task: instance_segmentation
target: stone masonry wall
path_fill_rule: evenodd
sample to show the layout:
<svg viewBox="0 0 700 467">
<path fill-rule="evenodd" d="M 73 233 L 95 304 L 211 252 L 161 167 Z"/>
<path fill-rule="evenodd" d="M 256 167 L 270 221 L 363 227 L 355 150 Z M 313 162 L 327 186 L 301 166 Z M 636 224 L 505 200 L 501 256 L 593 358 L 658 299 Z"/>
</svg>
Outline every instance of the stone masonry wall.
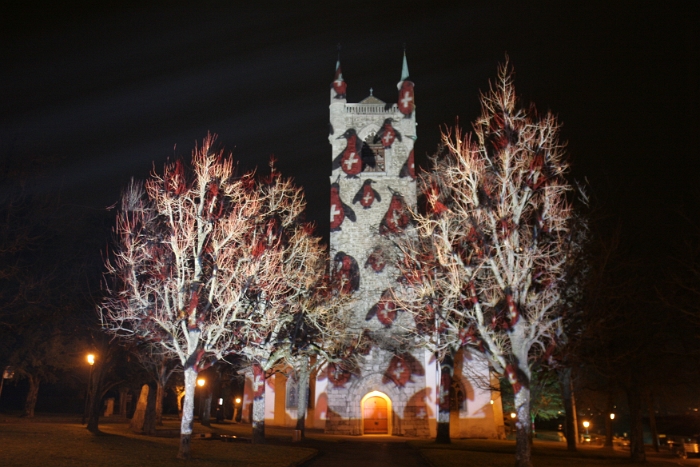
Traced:
<svg viewBox="0 0 700 467">
<path fill-rule="evenodd" d="M 363 172 L 354 177 L 348 177 L 340 167 L 332 172 L 331 183 L 338 183 L 340 200 L 352 210 L 356 218 L 354 222 L 346 217 L 336 232 L 332 232 L 330 239 L 332 257 L 340 252 L 351 256 L 359 268 L 359 289 L 356 293 L 357 300 L 348 312 L 353 314 L 353 326 L 356 333 L 364 329 L 389 337 L 393 326 L 411 325 L 411 318 L 400 311 L 393 322 L 381 321 L 378 316 L 368 317 L 368 313 L 378 302 L 387 289 L 395 286 L 398 272 L 389 260 L 383 270 L 377 271 L 368 266 L 368 258 L 377 247 L 390 251 L 389 239 L 380 233 L 380 225 L 397 205 L 397 194 L 405 206 L 416 207 L 416 184 L 413 178 L 401 173 L 411 153 L 416 136 L 415 113 L 408 119 L 401 114 L 395 105 L 387 108 L 383 102 L 371 97 L 359 104 L 347 104 L 344 99 L 331 98 L 330 117 L 333 133 L 329 136 L 333 159 L 347 147 L 348 141 L 341 137 L 348 129 L 354 129 L 361 141 L 370 140 L 380 130 L 387 119 L 391 117 L 393 128 L 401 134 L 401 142 L 397 139 L 384 152 L 385 172 Z M 375 347 L 366 358 L 359 376 L 355 375 L 342 387 L 336 387 L 331 384 L 327 387 L 328 405 L 326 432 L 357 435 L 362 433 L 361 400 L 369 392 L 380 391 L 391 399 L 391 427 L 393 435 L 429 436 L 428 411 L 425 406 L 425 374 L 411 374 L 405 382 L 406 374 L 396 381 L 388 380 L 386 374 L 391 371 L 398 375 L 402 374 L 402 362 L 397 362 L 394 353 Z M 379 195 L 368 208 L 353 200 L 368 180 Z M 424 361 L 420 350 L 415 361 Z"/>
</svg>

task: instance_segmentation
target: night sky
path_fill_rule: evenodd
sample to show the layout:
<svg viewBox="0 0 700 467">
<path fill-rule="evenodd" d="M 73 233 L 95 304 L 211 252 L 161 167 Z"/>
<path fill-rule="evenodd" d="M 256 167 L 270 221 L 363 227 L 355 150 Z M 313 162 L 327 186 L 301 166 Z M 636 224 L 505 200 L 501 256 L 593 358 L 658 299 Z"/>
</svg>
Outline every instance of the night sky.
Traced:
<svg viewBox="0 0 700 467">
<path fill-rule="evenodd" d="M 87 2 L 58 6 L 58 2 L 36 2 L 20 7 L 0 6 L 0 150 L 14 158 L 40 155 L 58 162 L 43 188 L 86 210 L 101 210 L 114 203 L 130 177 L 145 178 L 154 163 L 159 171 L 167 157 L 188 156 L 195 143 L 211 130 L 244 168 L 265 167 L 271 154 L 278 158 L 281 171 L 305 187 L 309 203 L 309 218 L 317 222 L 321 234 L 327 232 L 331 151 L 327 140 L 329 92 L 340 42 L 341 60 L 350 103 L 367 97 L 372 87 L 377 98 L 395 103 L 404 43 L 416 95 L 418 130 L 416 154 L 420 161 L 437 148 L 440 124 L 453 124 L 457 115 L 465 126 L 479 115 L 479 90 L 485 90 L 507 53 L 515 69 L 515 87 L 525 103 L 534 102 L 541 111 L 552 110 L 561 119 L 576 177 L 589 180 L 593 194 L 607 201 L 623 220 L 626 234 L 635 238 L 636 247 L 657 256 L 681 237 L 680 211 L 696 216 L 700 159 L 698 141 L 700 83 L 699 2 L 629 2 L 611 1 L 511 3 L 483 2 L 328 2 L 323 8 L 309 2 L 259 3 L 249 7 L 232 6 L 235 2 L 205 0 L 198 2 Z"/>
</svg>

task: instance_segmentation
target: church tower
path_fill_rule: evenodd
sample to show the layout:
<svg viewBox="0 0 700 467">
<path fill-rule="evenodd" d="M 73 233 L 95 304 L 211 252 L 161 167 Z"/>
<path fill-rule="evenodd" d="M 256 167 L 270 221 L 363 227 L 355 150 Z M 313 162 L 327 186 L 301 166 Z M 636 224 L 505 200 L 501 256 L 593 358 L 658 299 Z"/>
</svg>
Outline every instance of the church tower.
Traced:
<svg viewBox="0 0 700 467">
<path fill-rule="evenodd" d="M 348 291 L 352 291 L 356 299 L 348 312 L 353 314 L 352 332 L 365 335 L 366 354 L 359 369 L 351 373 L 339 366 L 329 365 L 328 370 L 326 432 L 348 434 L 387 434 L 417 436 L 429 436 L 426 375 L 427 362 L 424 350 L 402 350 L 397 339 L 391 339 L 395 330 L 412 324 L 409 315 L 397 309 L 392 298 L 399 274 L 391 259 L 391 236 L 402 232 L 409 224 L 409 208 L 416 207 L 416 188 L 414 158 L 414 144 L 417 138 L 414 86 L 409 77 L 407 61 L 404 53 L 401 78 L 398 84 L 398 103 L 389 105 L 371 94 L 359 103 L 347 103 L 346 87 L 339 60 L 330 93 L 330 142 L 332 149 L 330 236 L 331 255 Z"/>
<path fill-rule="evenodd" d="M 414 161 L 414 144 L 416 140 L 416 112 L 414 90 L 404 53 L 397 103 L 386 103 L 371 94 L 359 103 L 347 103 L 346 87 L 339 60 L 330 92 L 330 133 L 332 172 L 330 178 L 330 246 L 335 272 L 340 277 L 346 292 L 352 292 L 353 300 L 346 312 L 351 316 L 348 334 L 354 338 L 346 361 L 329 363 L 314 374 L 310 382 L 310 397 L 306 415 L 306 426 L 330 433 L 352 435 L 379 434 L 423 437 L 436 436 L 437 365 L 429 352 L 409 346 L 401 338 L 401 330 L 415 326 L 411 316 L 398 308 L 393 300 L 401 273 L 395 266 L 396 257 L 392 237 L 410 229 L 409 209 L 416 208 L 417 191 Z M 500 438 L 504 436 L 503 416 L 499 392 L 490 390 L 498 384 L 492 377 L 485 359 L 473 351 L 460 350 L 454 357 L 454 376 L 449 391 L 451 437 Z M 288 369 L 268 375 L 265 384 L 265 424 L 279 426 L 296 426 L 298 401 L 297 384 Z M 242 406 L 243 420 L 248 421 L 254 393 L 253 374 L 248 372 Z"/>
</svg>

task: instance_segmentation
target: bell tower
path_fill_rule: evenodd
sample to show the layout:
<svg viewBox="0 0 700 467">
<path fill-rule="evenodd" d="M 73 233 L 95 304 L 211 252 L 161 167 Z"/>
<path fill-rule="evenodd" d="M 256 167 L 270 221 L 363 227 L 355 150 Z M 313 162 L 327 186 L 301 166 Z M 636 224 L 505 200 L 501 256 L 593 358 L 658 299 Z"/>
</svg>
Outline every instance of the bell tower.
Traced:
<svg viewBox="0 0 700 467">
<path fill-rule="evenodd" d="M 366 355 L 360 368 L 351 373 L 340 365 L 328 365 L 328 405 L 327 432 L 350 434 L 379 433 L 419 436 L 429 436 L 426 405 L 426 362 L 423 350 L 402 350 L 393 346 L 392 334 L 403 326 L 411 326 L 410 317 L 396 308 L 393 296 L 399 273 L 392 259 L 391 237 L 402 233 L 409 225 L 409 209 L 416 206 L 416 188 L 414 158 L 414 144 L 416 140 L 416 117 L 413 84 L 409 78 L 407 60 L 404 52 L 401 78 L 398 84 L 398 103 L 387 103 L 374 96 L 371 89 L 369 96 L 357 103 L 347 103 L 346 86 L 339 59 L 330 94 L 330 129 L 329 140 L 332 150 L 330 232 L 330 246 L 336 272 L 341 276 L 347 292 L 353 292 L 356 299 L 348 312 L 353 314 L 352 333 L 363 336 Z M 378 398 L 366 398 L 369 393 L 378 393 Z M 391 407 L 389 415 L 380 407 Z M 398 417 L 394 419 L 382 421 L 382 417 Z"/>
</svg>

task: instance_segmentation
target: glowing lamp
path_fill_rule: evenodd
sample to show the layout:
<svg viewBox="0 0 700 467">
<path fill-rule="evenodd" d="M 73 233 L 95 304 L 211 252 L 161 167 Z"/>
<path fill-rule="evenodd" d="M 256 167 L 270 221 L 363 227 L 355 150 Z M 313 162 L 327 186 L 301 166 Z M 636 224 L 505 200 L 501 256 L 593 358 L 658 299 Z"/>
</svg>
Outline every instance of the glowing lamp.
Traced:
<svg viewBox="0 0 700 467">
<path fill-rule="evenodd" d="M 237 397 L 235 400 L 236 405 L 237 404 L 240 404 L 241 402 L 241 398 Z"/>
<path fill-rule="evenodd" d="M 610 419 L 613 420 L 615 419 L 615 415 L 614 413 L 610 413 Z"/>
<path fill-rule="evenodd" d="M 512 419 L 515 419 L 517 415 L 515 412 L 512 412 L 510 415 Z"/>
<path fill-rule="evenodd" d="M 200 378 L 198 379 L 197 380 L 197 384 L 199 387 L 203 387 L 204 386 L 206 381 L 205 380 L 204 378 Z"/>
<path fill-rule="evenodd" d="M 93 354 L 88 354 L 87 357 L 87 361 L 91 366 L 94 365 L 95 361 L 95 355 Z"/>
<path fill-rule="evenodd" d="M 583 427 L 587 429 L 589 428 L 590 424 L 590 422 L 588 421 L 583 421 Z"/>
</svg>

